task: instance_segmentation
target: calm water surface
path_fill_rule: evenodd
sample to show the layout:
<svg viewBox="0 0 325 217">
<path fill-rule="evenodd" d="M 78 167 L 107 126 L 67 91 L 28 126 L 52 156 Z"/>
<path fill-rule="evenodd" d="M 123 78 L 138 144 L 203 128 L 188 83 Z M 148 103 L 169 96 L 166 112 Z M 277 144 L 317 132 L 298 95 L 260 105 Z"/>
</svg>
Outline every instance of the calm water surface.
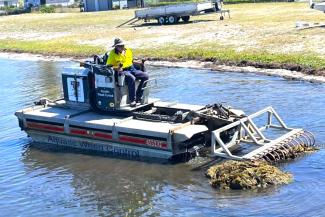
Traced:
<svg viewBox="0 0 325 217">
<path fill-rule="evenodd" d="M 0 59 L 0 130 L 0 216 L 123 216 L 128 215 L 135 216 L 325 216 L 325 149 L 281 166 L 285 170 L 294 174 L 295 179 L 292 184 L 255 192 L 249 191 L 218 191 L 211 188 L 202 171 L 193 171 L 196 162 L 173 165 L 164 165 L 69 153 L 61 153 L 42 151 L 29 146 L 30 141 L 24 132 L 20 131 L 14 112 L 19 109 L 30 105 L 41 97 L 56 98 L 61 96 L 61 83 L 60 70 L 72 63 L 64 62 L 24 61 Z M 150 76 L 158 79 L 160 85 L 151 91 L 152 96 L 167 100 L 189 103 L 204 104 L 223 102 L 242 109 L 247 113 L 251 113 L 270 105 L 274 107 L 289 126 L 306 128 L 314 133 L 319 143 L 325 143 L 325 85 L 285 80 L 281 78 L 247 74 L 213 72 L 206 70 L 200 70 L 165 68 L 150 68 Z"/>
</svg>

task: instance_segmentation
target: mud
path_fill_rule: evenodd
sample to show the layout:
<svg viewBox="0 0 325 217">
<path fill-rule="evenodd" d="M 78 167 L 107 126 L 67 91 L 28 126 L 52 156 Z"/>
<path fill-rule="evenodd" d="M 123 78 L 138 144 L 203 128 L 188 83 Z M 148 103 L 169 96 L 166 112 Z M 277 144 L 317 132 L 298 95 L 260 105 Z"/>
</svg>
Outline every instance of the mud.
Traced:
<svg viewBox="0 0 325 217">
<path fill-rule="evenodd" d="M 149 65 L 167 67 L 183 67 L 199 69 L 209 69 L 214 71 L 218 71 L 225 72 L 227 71 L 243 73 L 253 73 L 265 75 L 282 77 L 286 79 L 293 80 L 301 80 L 316 83 L 325 83 L 325 70 L 318 70 L 296 65 L 276 64 L 266 64 L 247 62 L 243 61 L 240 63 L 231 62 L 223 63 L 215 61 L 186 60 L 181 61 L 176 59 L 161 60 L 153 59 L 147 62 Z"/>
</svg>

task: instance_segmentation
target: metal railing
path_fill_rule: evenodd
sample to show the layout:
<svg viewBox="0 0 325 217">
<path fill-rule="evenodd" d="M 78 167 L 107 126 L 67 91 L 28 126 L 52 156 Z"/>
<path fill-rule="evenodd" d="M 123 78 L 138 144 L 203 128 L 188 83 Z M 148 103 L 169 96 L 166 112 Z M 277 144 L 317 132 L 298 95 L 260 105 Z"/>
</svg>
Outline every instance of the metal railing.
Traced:
<svg viewBox="0 0 325 217">
<path fill-rule="evenodd" d="M 295 137 L 295 135 L 300 135 L 304 132 L 303 129 L 297 129 L 289 128 L 271 106 L 264 109 L 253 114 L 243 118 L 235 122 L 225 126 L 212 132 L 211 150 L 212 156 L 218 156 L 238 160 L 254 159 L 256 156 L 261 157 L 261 155 L 266 154 L 270 150 L 274 150 L 279 144 L 283 145 L 282 141 L 288 141 Z M 254 150 L 243 156 L 239 156 L 232 153 L 231 150 L 235 149 L 242 144 L 241 143 L 255 144 L 258 148 Z M 268 139 L 262 132 L 270 128 L 274 128 L 284 130 L 288 132 L 281 136 L 276 139 Z M 233 128 L 237 128 L 237 130 L 230 141 L 226 143 L 221 139 L 221 134 Z M 263 126 L 259 128 L 252 120 L 266 113 L 267 113 L 267 121 Z M 278 122 L 278 126 L 272 123 L 273 117 Z"/>
</svg>

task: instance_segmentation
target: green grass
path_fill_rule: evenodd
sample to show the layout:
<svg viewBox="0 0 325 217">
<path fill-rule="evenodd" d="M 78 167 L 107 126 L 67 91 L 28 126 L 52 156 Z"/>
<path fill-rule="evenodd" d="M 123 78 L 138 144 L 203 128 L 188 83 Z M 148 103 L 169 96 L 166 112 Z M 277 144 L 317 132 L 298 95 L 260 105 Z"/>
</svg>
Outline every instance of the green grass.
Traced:
<svg viewBox="0 0 325 217">
<path fill-rule="evenodd" d="M 70 56 L 83 57 L 90 56 L 94 54 L 103 53 L 105 50 L 102 48 L 104 47 L 86 45 L 68 44 L 64 42 L 56 41 L 48 41 L 50 42 L 42 41 L 30 41 L 8 40 L 0 40 L 0 51 L 21 52 L 40 54 L 49 55 Z"/>
<path fill-rule="evenodd" d="M 149 58 L 165 59 L 166 57 L 170 58 L 183 59 L 200 60 L 217 61 L 221 63 L 229 63 L 231 62 L 236 63 L 251 62 L 265 64 L 278 64 L 299 65 L 307 68 L 311 68 L 320 70 L 325 69 L 325 58 L 310 54 L 278 54 L 252 51 L 238 52 L 232 49 L 223 48 L 210 50 L 199 48 L 182 49 L 178 49 L 168 48 L 170 49 L 158 50 L 139 49 L 135 50 L 136 54 L 144 57 Z"/>
</svg>

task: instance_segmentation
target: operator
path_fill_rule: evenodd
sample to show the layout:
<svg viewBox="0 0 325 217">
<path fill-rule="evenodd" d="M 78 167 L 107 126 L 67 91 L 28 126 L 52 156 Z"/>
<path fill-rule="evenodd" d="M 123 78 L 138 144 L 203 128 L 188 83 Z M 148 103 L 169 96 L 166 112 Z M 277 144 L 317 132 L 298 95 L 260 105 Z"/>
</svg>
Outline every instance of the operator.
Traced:
<svg viewBox="0 0 325 217">
<path fill-rule="evenodd" d="M 141 99 L 143 94 L 143 90 L 142 90 L 145 86 L 144 82 L 148 80 L 148 74 L 142 71 L 135 68 L 133 64 L 133 56 L 132 52 L 130 48 L 126 48 L 123 40 L 119 38 L 115 38 L 113 46 L 115 48 L 110 51 L 106 64 L 111 66 L 117 71 L 119 76 L 123 74 L 125 75 L 125 80 L 128 86 L 130 106 L 135 107 L 137 103 L 141 102 Z M 140 82 L 138 86 L 137 90 L 135 90 L 135 80 L 140 78 Z"/>
</svg>

